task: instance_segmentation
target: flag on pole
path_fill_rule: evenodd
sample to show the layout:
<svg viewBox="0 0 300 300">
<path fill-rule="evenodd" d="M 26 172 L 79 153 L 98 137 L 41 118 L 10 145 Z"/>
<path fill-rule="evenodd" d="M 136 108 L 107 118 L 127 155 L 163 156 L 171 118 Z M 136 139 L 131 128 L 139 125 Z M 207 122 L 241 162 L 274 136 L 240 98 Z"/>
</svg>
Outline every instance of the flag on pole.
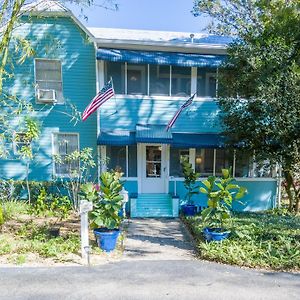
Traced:
<svg viewBox="0 0 300 300">
<path fill-rule="evenodd" d="M 108 100 L 115 95 L 112 83 L 112 80 L 109 80 L 100 91 L 93 99 L 91 102 L 86 108 L 82 115 L 82 121 L 84 121 L 94 112 L 103 104 Z"/>
<path fill-rule="evenodd" d="M 169 131 L 172 127 L 176 121 L 183 110 L 192 104 L 194 98 L 196 94 L 196 93 L 192 95 L 179 109 L 175 114 L 172 119 L 171 119 L 166 127 L 166 131 Z"/>
</svg>

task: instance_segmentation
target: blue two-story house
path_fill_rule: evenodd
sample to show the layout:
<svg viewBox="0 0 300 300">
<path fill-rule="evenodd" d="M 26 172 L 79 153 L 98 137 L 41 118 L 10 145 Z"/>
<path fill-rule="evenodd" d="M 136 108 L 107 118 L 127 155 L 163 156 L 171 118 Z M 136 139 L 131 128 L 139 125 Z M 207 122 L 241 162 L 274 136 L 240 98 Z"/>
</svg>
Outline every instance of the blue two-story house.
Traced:
<svg viewBox="0 0 300 300">
<path fill-rule="evenodd" d="M 98 161 L 98 174 L 105 169 L 120 169 L 124 174 L 125 186 L 131 197 L 130 209 L 132 217 L 157 216 L 178 216 L 178 200 L 183 201 L 185 192 L 180 164 L 181 158 L 187 158 L 202 178 L 212 175 L 219 175 L 222 168 L 232 167 L 234 175 L 240 183 L 248 188 L 248 194 L 244 200 L 245 204 L 236 206 L 236 210 L 262 210 L 274 207 L 276 203 L 278 184 L 272 173 L 258 168 L 253 159 L 234 150 L 225 149 L 221 136 L 222 129 L 220 124 L 218 107 L 215 99 L 218 92 L 218 68 L 225 59 L 229 38 L 195 33 L 147 31 L 100 28 L 85 28 L 73 14 L 57 1 L 42 1 L 23 14 L 20 25 L 15 33 L 23 36 L 30 40 L 35 49 L 34 57 L 29 58 L 15 69 L 15 75 L 5 87 L 20 97 L 30 98 L 35 108 L 34 114 L 43 124 L 39 147 L 30 170 L 30 178 L 36 180 L 48 180 L 54 177 L 63 177 L 65 168 L 57 165 L 53 159 L 54 154 L 64 155 L 85 147 L 93 148 Z M 113 81 L 115 95 L 102 106 L 85 122 L 71 123 L 69 115 L 73 107 L 82 112 L 96 94 L 111 77 Z M 13 156 L 0 162 L 1 178 L 24 179 L 25 163 Z M 170 131 L 165 130 L 166 125 L 184 102 L 196 92 L 194 103 L 182 113 Z M 206 198 L 200 195 L 193 200 L 200 206 L 205 206 Z"/>
</svg>

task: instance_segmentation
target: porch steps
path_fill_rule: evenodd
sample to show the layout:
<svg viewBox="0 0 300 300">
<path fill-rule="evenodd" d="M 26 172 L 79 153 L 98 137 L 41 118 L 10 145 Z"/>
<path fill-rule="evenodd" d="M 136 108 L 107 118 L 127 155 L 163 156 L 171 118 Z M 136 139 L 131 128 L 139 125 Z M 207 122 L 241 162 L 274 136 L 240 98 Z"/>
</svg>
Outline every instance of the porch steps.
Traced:
<svg viewBox="0 0 300 300">
<path fill-rule="evenodd" d="M 171 195 L 167 194 L 139 194 L 136 199 L 131 199 L 131 217 L 135 218 L 136 217 L 174 217 L 173 208 L 173 201 Z"/>
</svg>

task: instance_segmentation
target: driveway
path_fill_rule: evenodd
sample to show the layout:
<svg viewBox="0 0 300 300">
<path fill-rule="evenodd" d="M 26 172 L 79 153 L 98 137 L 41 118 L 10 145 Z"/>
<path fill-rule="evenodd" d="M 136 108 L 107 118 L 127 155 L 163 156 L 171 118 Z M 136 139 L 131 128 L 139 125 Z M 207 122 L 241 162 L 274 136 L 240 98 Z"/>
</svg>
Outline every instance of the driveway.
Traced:
<svg viewBox="0 0 300 300">
<path fill-rule="evenodd" d="M 108 264 L 96 267 L 67 267 L 45 268 L 0 268 L 0 299 L 19 300 L 50 299 L 99 299 L 103 300 L 116 299 L 129 300 L 158 299 L 203 299 L 207 300 L 214 299 L 229 299 L 233 300 L 254 299 L 287 300 L 299 299 L 300 291 L 300 274 L 277 273 L 251 270 L 244 270 L 239 268 L 201 261 L 184 260 L 154 261 L 146 260 L 132 261 L 134 260 Z"/>
</svg>

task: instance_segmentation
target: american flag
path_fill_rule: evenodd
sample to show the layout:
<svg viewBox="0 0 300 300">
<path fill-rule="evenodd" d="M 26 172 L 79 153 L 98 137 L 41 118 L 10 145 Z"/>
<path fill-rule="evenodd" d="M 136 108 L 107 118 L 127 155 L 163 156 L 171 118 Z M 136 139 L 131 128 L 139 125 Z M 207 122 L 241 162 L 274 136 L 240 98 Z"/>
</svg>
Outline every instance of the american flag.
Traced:
<svg viewBox="0 0 300 300">
<path fill-rule="evenodd" d="M 172 119 L 171 119 L 166 127 L 166 131 L 169 131 L 172 127 L 176 121 L 183 110 L 192 104 L 194 98 L 196 94 L 196 93 L 192 95 L 179 109 L 175 114 Z"/>
<path fill-rule="evenodd" d="M 111 80 L 109 81 L 108 81 L 98 94 L 95 96 L 91 102 L 86 108 L 82 115 L 82 121 L 84 121 L 94 112 L 103 104 L 108 100 L 115 95 L 112 83 L 112 80 Z"/>
</svg>

